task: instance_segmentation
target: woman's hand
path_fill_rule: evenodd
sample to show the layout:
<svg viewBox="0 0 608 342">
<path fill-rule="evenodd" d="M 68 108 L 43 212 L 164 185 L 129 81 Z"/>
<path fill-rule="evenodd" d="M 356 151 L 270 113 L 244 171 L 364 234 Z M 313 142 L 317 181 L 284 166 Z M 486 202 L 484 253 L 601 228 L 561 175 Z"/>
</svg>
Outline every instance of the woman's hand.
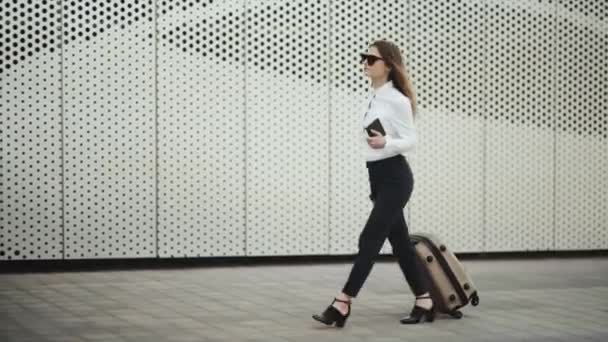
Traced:
<svg viewBox="0 0 608 342">
<path fill-rule="evenodd" d="M 379 132 L 375 130 L 371 130 L 371 131 L 373 135 L 372 137 L 367 137 L 367 141 L 370 147 L 374 148 L 375 149 L 380 149 L 384 147 L 386 143 L 384 136 L 382 136 Z"/>
</svg>

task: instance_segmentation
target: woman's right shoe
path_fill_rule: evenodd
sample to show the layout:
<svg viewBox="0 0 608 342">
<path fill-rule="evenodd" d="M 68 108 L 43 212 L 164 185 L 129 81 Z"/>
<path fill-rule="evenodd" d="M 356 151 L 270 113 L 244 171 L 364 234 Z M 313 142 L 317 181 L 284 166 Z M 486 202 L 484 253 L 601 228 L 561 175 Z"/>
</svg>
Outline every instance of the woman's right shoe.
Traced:
<svg viewBox="0 0 608 342">
<path fill-rule="evenodd" d="M 333 325 L 335 323 L 335 327 L 343 327 L 347 319 L 350 315 L 351 311 L 351 301 L 342 300 L 340 299 L 334 298 L 334 300 L 327 308 L 322 314 L 318 315 L 316 314 L 311 317 L 316 320 L 329 326 Z M 344 315 L 337 309 L 332 305 L 335 302 L 340 302 L 348 304 L 348 312 Z"/>
<path fill-rule="evenodd" d="M 433 304 L 430 309 L 426 309 L 419 306 L 415 305 L 412 310 L 409 316 L 403 318 L 399 321 L 403 324 L 416 324 L 424 321 L 429 322 L 433 322 L 435 318 L 435 309 Z M 416 299 L 425 299 L 431 297 L 419 297 Z"/>
</svg>

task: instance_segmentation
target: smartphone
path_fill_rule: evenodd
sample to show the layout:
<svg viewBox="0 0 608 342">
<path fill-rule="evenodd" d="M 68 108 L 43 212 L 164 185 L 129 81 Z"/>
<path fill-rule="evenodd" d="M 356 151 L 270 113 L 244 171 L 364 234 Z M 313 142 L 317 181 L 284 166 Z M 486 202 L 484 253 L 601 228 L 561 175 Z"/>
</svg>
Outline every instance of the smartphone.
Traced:
<svg viewBox="0 0 608 342">
<path fill-rule="evenodd" d="M 383 136 L 387 135 L 386 134 L 384 129 L 379 119 L 377 117 L 372 123 L 365 128 L 365 129 L 370 137 L 374 136 L 372 130 L 374 130 L 378 132 Z"/>
</svg>

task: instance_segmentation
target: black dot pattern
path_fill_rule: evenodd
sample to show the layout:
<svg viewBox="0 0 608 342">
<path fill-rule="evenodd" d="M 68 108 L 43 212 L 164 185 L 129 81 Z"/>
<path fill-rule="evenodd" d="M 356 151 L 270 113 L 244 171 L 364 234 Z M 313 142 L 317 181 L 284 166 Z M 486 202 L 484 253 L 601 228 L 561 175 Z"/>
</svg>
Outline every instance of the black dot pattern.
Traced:
<svg viewBox="0 0 608 342">
<path fill-rule="evenodd" d="M 158 1 L 159 9 L 160 16 L 164 15 L 169 14 L 174 11 L 177 12 L 181 11 L 188 12 L 194 7 L 195 11 L 201 5 L 204 7 L 213 3 L 214 0 L 177 0 L 173 1 L 169 0 L 170 1 Z"/>
<path fill-rule="evenodd" d="M 605 1 L 591 0 L 554 0 L 548 2 L 551 3 L 557 4 L 558 12 L 562 18 L 568 17 L 572 19 L 578 18 L 584 21 L 596 21 L 597 24 L 606 24 L 608 20 L 608 5 Z"/>
<path fill-rule="evenodd" d="M 486 117 L 517 125 L 534 126 L 540 128 L 552 127 L 555 115 L 555 87 L 554 83 L 555 67 L 555 55 L 547 52 L 556 50 L 555 12 L 542 9 L 551 8 L 546 0 L 533 4 L 514 6 L 504 6 L 497 2 L 488 4 L 487 39 L 487 54 L 486 65 L 487 69 L 486 86 L 483 92 L 487 105 L 482 107 Z"/>
<path fill-rule="evenodd" d="M 608 102 L 608 2 L 586 1 L 573 1 L 561 1 L 558 10 L 557 30 L 556 77 L 557 126 L 561 132 L 572 132 L 585 136 L 592 136 L 608 138 L 608 116 L 606 106 Z"/>
<path fill-rule="evenodd" d="M 298 79 L 322 81 L 328 79 L 328 59 L 326 50 L 312 48 L 322 42 L 329 42 L 329 32 L 318 29 L 329 10 L 326 1 L 289 1 L 276 6 L 263 5 L 257 2 L 252 2 L 247 6 L 246 25 L 247 38 L 252 38 L 247 47 L 247 58 L 254 68 L 263 72 L 295 75 Z M 318 33 L 318 36 L 312 36 L 310 32 Z"/>
<path fill-rule="evenodd" d="M 480 117 L 485 114 L 484 102 L 485 52 L 487 41 L 485 37 L 485 25 L 487 14 L 485 1 L 411 1 L 411 47 L 412 73 L 417 95 L 419 109 L 458 113 L 462 115 Z"/>
<path fill-rule="evenodd" d="M 0 3 L 0 23 L 4 23 L 0 32 L 0 75 L 38 53 L 43 52 L 53 53 L 60 49 L 59 40 L 61 28 L 59 19 L 60 15 L 60 0 L 5 0 Z"/>
<path fill-rule="evenodd" d="M 548 16 L 526 27 L 517 25 L 518 19 L 505 13 L 506 7 L 489 2 L 471 1 L 462 3 L 442 4 L 414 1 L 410 4 L 415 15 L 406 16 L 406 6 L 384 2 L 379 4 L 376 13 L 392 13 L 383 17 L 388 27 L 394 27 L 405 18 L 413 19 L 411 49 L 412 73 L 419 95 L 420 108 L 445 108 L 470 115 L 490 116 L 516 122 L 526 122 L 543 127 L 551 127 L 553 120 L 544 114 L 503 115 L 499 112 L 507 107 L 500 97 L 519 93 L 514 89 L 516 80 L 539 77 L 535 74 L 506 75 L 510 81 L 504 83 L 510 92 L 498 94 L 496 88 L 482 88 L 485 78 L 507 73 L 510 68 L 493 69 L 492 62 L 497 58 L 508 62 L 533 64 L 550 56 L 546 51 L 554 51 L 553 38 L 537 42 L 547 49 L 536 48 L 532 56 L 522 49 L 518 57 L 504 55 L 495 57 L 492 50 L 483 51 L 484 42 L 491 43 L 493 35 L 484 33 L 485 26 L 491 23 L 493 32 L 523 35 L 529 29 L 543 29 L 548 36 L 556 35 L 553 16 Z M 91 40 L 113 27 L 123 29 L 141 20 L 153 21 L 154 6 L 158 6 L 160 15 L 180 10 L 187 11 L 195 6 L 213 6 L 213 0 L 156 1 L 152 0 L 56 1 L 13 0 L 4 2 L 0 11 L 0 20 L 7 23 L 5 30 L 0 30 L 0 73 L 44 50 L 51 52 L 61 48 L 58 39 L 60 22 L 64 25 L 63 40 L 67 44 L 78 39 Z M 247 6 L 247 11 L 251 14 L 246 31 L 252 30 L 252 22 L 258 27 L 273 27 L 267 37 L 260 37 L 258 43 L 275 57 L 267 57 L 253 51 L 250 57 L 261 70 L 268 69 L 283 73 L 292 73 L 301 78 L 311 79 L 328 77 L 327 67 L 306 51 L 299 50 L 312 42 L 289 46 L 299 37 L 282 29 L 301 23 L 303 30 L 309 29 L 309 12 L 314 4 L 290 2 L 276 6 Z M 221 17 L 187 23 L 159 32 L 160 43 L 171 45 L 184 52 L 205 56 L 212 54 L 221 59 L 239 63 L 241 56 L 234 53 L 234 46 L 238 44 L 241 20 L 237 14 L 230 12 Z M 368 32 L 373 24 L 361 18 L 367 18 L 375 12 L 359 5 L 342 1 L 336 4 L 341 10 L 332 15 L 342 18 L 333 29 L 339 32 L 340 28 L 355 24 L 361 33 Z M 576 13 L 606 21 L 606 6 L 593 0 L 569 1 L 539 0 L 547 5 L 562 8 L 564 13 Z M 567 29 L 563 33 L 582 44 L 589 38 L 597 40 L 580 47 L 583 51 L 589 50 L 593 59 L 602 58 L 601 49 L 592 49 L 595 44 L 606 44 L 606 35 L 594 34 L 589 26 L 583 26 L 582 32 Z M 604 119 L 590 119 L 588 123 L 559 122 L 559 128 L 574 130 L 582 134 L 606 134 L 606 124 Z M 333 76 L 337 83 L 360 91 L 367 88 L 367 80 L 360 74 L 341 72 Z M 535 98 L 547 94 L 548 87 L 532 88 Z M 531 104 L 534 113 L 547 112 L 546 104 Z M 401 32 L 394 37 L 375 37 L 371 39 L 386 38 L 399 42 L 407 32 Z M 493 20 L 502 18 L 512 21 L 506 26 L 497 26 Z M 503 43 L 516 49 L 527 48 L 509 40 Z M 352 37 L 335 34 L 335 40 L 344 42 Z M 363 50 L 369 42 L 361 39 L 356 50 Z M 550 72 L 553 64 L 536 65 Z M 276 43 L 264 45 L 282 31 Z M 605 80 L 599 80 L 599 89 L 605 88 Z M 543 73 L 543 82 L 554 75 Z M 349 58 L 337 60 L 338 63 L 350 63 Z M 442 26 L 446 19 L 453 24 L 448 27 Z M 486 52 L 489 65 L 483 65 Z M 535 15 L 524 11 L 519 16 Z M 445 58 L 431 58 L 439 54 Z M 470 65 L 480 66 L 473 68 L 464 67 Z M 486 110 L 484 99 L 490 108 Z"/>
<path fill-rule="evenodd" d="M 127 27 L 139 21 L 144 21 L 153 22 L 154 18 L 154 0 L 133 0 L 129 1 L 123 0 L 71 0 L 63 0 L 63 39 L 66 44 L 78 40 L 83 40 L 88 41 L 94 39 L 99 35 L 114 27 L 123 30 Z"/>
<path fill-rule="evenodd" d="M 247 6 L 247 15 L 246 32 L 255 35 L 260 29 L 266 32 L 254 38 L 254 44 L 248 51 L 248 57 L 257 68 L 282 74 L 292 74 L 301 79 L 310 79 L 320 81 L 328 78 L 327 59 L 322 60 L 324 51 L 315 51 L 307 48 L 315 42 L 299 33 L 314 29 L 314 11 L 328 11 L 327 5 L 319 5 L 314 0 L 305 2 L 287 2 L 276 5 L 261 5 L 254 2 Z M 161 28 L 160 37 L 162 46 L 173 46 L 182 52 L 203 57 L 213 56 L 224 61 L 239 62 L 242 57 L 235 52 L 240 41 L 242 15 L 236 9 L 215 18 L 204 18 L 196 22 L 186 22 L 171 28 Z M 212 0 L 207 1 L 161 2 L 159 10 L 161 15 L 174 10 L 188 11 L 194 8 L 207 7 L 213 4 Z M 317 39 L 328 39 L 328 36 L 321 36 Z M 293 31 L 296 27 L 301 31 Z"/>
<path fill-rule="evenodd" d="M 186 53 L 204 58 L 213 56 L 225 61 L 229 59 L 234 62 L 238 62 L 240 57 L 235 53 L 238 49 L 242 13 L 240 15 L 231 11 L 219 17 L 212 16 L 195 18 L 189 14 L 196 13 L 211 13 L 209 6 L 213 4 L 213 0 L 199 1 L 160 1 L 159 6 L 159 13 L 162 23 L 158 28 L 160 44 L 169 51 Z M 186 17 L 190 17 L 190 20 L 178 20 L 176 13 Z M 166 18 L 175 18 L 175 22 L 169 22 Z"/>
</svg>

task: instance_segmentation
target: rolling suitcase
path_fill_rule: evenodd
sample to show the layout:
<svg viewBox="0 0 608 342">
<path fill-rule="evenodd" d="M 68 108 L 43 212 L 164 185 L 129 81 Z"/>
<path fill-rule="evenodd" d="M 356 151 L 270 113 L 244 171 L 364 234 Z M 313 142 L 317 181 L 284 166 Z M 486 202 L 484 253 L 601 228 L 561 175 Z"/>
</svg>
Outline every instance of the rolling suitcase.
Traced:
<svg viewBox="0 0 608 342">
<path fill-rule="evenodd" d="M 427 279 L 430 287 L 430 293 L 437 311 L 449 314 L 453 317 L 460 319 L 463 315 L 459 309 L 465 306 L 470 302 L 474 306 L 479 305 L 479 297 L 476 289 L 471 279 L 460 262 L 454 254 L 450 251 L 435 237 L 429 234 L 418 233 L 409 235 L 411 240 L 415 246 L 415 251 L 421 266 L 421 270 L 423 274 Z"/>
</svg>

